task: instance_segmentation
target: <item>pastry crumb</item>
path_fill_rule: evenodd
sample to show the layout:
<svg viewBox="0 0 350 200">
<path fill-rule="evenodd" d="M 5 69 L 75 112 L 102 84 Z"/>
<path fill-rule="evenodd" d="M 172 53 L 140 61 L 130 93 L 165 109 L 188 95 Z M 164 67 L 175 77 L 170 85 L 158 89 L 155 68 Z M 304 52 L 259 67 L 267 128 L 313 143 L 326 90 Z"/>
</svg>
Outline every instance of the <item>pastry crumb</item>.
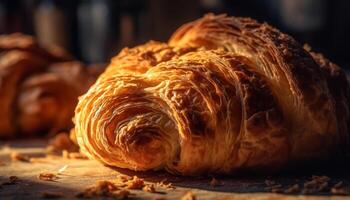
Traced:
<svg viewBox="0 0 350 200">
<path fill-rule="evenodd" d="M 146 192 L 155 193 L 156 191 L 154 184 L 148 184 L 146 185 L 141 189 Z"/>
<path fill-rule="evenodd" d="M 118 175 L 117 177 L 117 181 L 122 182 L 126 182 L 132 179 L 132 177 L 124 175 Z"/>
<path fill-rule="evenodd" d="M 312 176 L 310 181 L 305 182 L 304 184 L 304 188 L 302 191 L 302 193 L 307 194 L 319 192 L 324 191 L 328 188 L 329 188 L 329 184 L 330 178 L 326 176 Z"/>
<path fill-rule="evenodd" d="M 112 198 L 121 200 L 127 198 L 130 193 L 129 191 L 124 189 L 120 190 L 113 182 L 107 181 L 99 181 L 93 186 L 89 187 L 82 192 L 79 193 L 75 196 L 78 198 L 84 198 L 103 197 L 110 197 Z"/>
<path fill-rule="evenodd" d="M 118 175 L 115 181 L 114 181 L 116 185 L 120 187 L 124 187 L 127 186 L 127 182 L 131 180 L 132 180 L 132 178 L 128 176 L 124 175 Z"/>
<path fill-rule="evenodd" d="M 48 172 L 43 172 L 45 173 L 40 173 L 38 177 L 40 180 L 47 181 L 54 181 L 60 178 L 56 175 L 56 174 Z"/>
<path fill-rule="evenodd" d="M 128 181 L 127 184 L 126 188 L 129 189 L 142 189 L 145 185 L 143 179 L 141 179 L 136 176 L 134 176 L 132 180 Z"/>
<path fill-rule="evenodd" d="M 14 161 L 29 162 L 30 162 L 30 158 L 27 156 L 17 152 L 12 152 L 10 155 L 11 160 Z"/>
<path fill-rule="evenodd" d="M 157 185 L 155 186 L 170 190 L 175 189 L 177 188 L 171 184 L 173 183 L 166 183 L 167 181 L 167 179 L 165 179 L 161 181 L 155 184 Z"/>
</svg>

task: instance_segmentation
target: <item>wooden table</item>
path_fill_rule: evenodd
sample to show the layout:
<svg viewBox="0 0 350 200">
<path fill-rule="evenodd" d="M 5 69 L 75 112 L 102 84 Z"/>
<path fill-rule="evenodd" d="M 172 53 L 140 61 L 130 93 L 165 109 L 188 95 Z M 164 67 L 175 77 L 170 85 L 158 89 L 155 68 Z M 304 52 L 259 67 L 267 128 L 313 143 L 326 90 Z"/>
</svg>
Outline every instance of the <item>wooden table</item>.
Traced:
<svg viewBox="0 0 350 200">
<path fill-rule="evenodd" d="M 328 175 L 331 179 L 330 184 L 334 184 L 341 180 L 348 185 L 350 184 L 350 173 L 347 167 L 341 166 L 335 166 L 331 173 L 327 173 L 327 171 L 295 175 L 282 175 L 270 177 L 262 176 L 258 177 L 245 175 L 241 177 L 216 177 L 223 184 L 215 187 L 210 185 L 211 177 L 178 177 L 170 175 L 164 172 L 158 172 L 136 173 L 131 171 L 107 167 L 95 161 L 89 160 L 66 159 L 61 157 L 40 162 L 31 163 L 25 162 L 12 162 L 9 157 L 10 153 L 14 151 L 22 153 L 27 155 L 39 157 L 45 155 L 45 151 L 46 142 L 41 140 L 29 140 L 31 141 L 0 142 L 0 160 L 6 163 L 4 166 L 0 166 L 0 182 L 7 181 L 9 176 L 16 176 L 21 180 L 17 183 L 12 185 L 3 185 L 0 189 L 0 199 L 5 200 L 9 199 L 13 200 L 30 199 L 42 199 L 42 192 L 60 192 L 65 196 L 60 199 L 77 199 L 74 195 L 100 180 L 114 180 L 119 174 L 124 174 L 132 176 L 136 175 L 148 182 L 157 182 L 166 179 L 174 184 L 177 189 L 170 190 L 162 188 L 157 188 L 158 193 L 151 193 L 138 190 L 131 190 L 132 195 L 131 199 L 179 199 L 188 191 L 192 191 L 197 199 L 233 199 L 242 200 L 246 199 L 263 200 L 290 200 L 294 199 L 303 200 L 315 199 L 324 200 L 337 200 L 350 199 L 350 196 L 338 196 L 327 193 L 320 193 L 311 195 L 289 194 L 277 194 L 266 191 L 265 179 L 273 180 L 281 184 L 285 187 L 298 183 L 302 186 L 304 182 L 309 179 L 312 174 L 321 175 Z M 38 175 L 43 172 L 56 172 L 61 168 L 67 165 L 66 169 L 57 181 L 43 181 L 38 179 Z"/>
</svg>

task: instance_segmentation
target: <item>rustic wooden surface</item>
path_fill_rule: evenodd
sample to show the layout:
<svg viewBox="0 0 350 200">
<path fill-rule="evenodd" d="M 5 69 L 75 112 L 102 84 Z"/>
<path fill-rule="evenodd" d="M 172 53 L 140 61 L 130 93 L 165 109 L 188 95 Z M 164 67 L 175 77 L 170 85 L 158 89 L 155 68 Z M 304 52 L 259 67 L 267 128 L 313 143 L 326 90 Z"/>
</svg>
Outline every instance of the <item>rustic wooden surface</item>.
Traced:
<svg viewBox="0 0 350 200">
<path fill-rule="evenodd" d="M 174 184 L 177 189 L 171 190 L 157 188 L 158 193 L 150 193 L 137 190 L 131 190 L 132 195 L 131 199 L 179 199 L 188 191 L 192 191 L 197 199 L 228 199 L 281 200 L 307 200 L 311 199 L 326 200 L 337 200 L 350 199 L 350 196 L 343 196 L 329 195 L 329 193 L 322 193 L 310 195 L 288 194 L 289 195 L 271 193 L 267 191 L 265 181 L 266 179 L 273 180 L 285 186 L 292 185 L 296 183 L 302 185 L 304 181 L 309 179 L 311 175 L 328 175 L 331 179 L 330 183 L 334 184 L 341 180 L 346 184 L 350 184 L 350 172 L 347 172 L 347 167 L 341 166 L 337 166 L 333 169 L 326 171 L 296 175 L 279 175 L 270 177 L 264 176 L 250 176 L 246 175 L 239 177 L 216 177 L 223 185 L 214 187 L 209 184 L 212 177 L 178 177 L 170 175 L 164 172 L 158 172 L 136 173 L 131 171 L 106 167 L 95 161 L 89 160 L 78 160 L 66 159 L 59 157 L 34 163 L 18 162 L 11 162 L 9 155 L 14 151 L 19 152 L 34 157 L 39 157 L 44 155 L 44 150 L 46 145 L 45 141 L 33 140 L 28 141 L 0 142 L 0 160 L 6 164 L 0 167 L 0 182 L 7 181 L 9 176 L 18 176 L 20 180 L 17 184 L 11 185 L 3 185 L 0 189 L 0 200 L 42 199 L 42 192 L 60 192 L 65 196 L 60 199 L 76 199 L 74 195 L 100 180 L 114 180 L 119 174 L 136 175 L 148 182 L 153 183 L 166 179 Z M 68 166 L 58 180 L 54 181 L 43 181 L 38 179 L 38 175 L 42 172 L 56 172 L 65 165 Z"/>
</svg>

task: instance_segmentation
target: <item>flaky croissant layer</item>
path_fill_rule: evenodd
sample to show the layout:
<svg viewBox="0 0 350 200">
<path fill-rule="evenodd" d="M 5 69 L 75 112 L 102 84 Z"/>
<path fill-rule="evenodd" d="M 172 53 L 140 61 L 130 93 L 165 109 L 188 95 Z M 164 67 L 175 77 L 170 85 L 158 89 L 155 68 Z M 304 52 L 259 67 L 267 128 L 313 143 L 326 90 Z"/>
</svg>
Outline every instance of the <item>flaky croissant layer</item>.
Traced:
<svg viewBox="0 0 350 200">
<path fill-rule="evenodd" d="M 318 54 L 309 53 L 290 37 L 265 24 L 260 24 L 251 19 L 228 17 L 224 15 L 208 15 L 203 18 L 180 27 L 173 35 L 168 43 L 151 42 L 134 48 L 122 50 L 86 94 L 81 97 L 75 112 L 75 131 L 81 150 L 89 156 L 109 165 L 136 170 L 165 169 L 169 172 L 190 175 L 212 172 L 217 173 L 230 173 L 248 169 L 273 171 L 291 163 L 315 159 L 326 159 L 336 155 L 343 155 L 349 143 L 349 87 L 345 75 L 339 68 Z"/>
</svg>

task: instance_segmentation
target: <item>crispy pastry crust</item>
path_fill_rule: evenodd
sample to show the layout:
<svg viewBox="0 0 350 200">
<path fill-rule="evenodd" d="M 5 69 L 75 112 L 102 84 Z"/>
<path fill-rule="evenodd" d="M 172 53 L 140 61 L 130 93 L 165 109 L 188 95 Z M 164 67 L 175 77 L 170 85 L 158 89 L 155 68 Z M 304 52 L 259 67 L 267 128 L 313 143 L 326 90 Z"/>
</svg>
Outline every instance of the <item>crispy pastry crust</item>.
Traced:
<svg viewBox="0 0 350 200">
<path fill-rule="evenodd" d="M 168 43 L 151 42 L 131 49 L 126 48 L 113 58 L 111 64 L 86 94 L 81 97 L 75 112 L 75 131 L 80 148 L 89 156 L 109 165 L 136 170 L 165 169 L 173 173 L 192 175 L 211 172 L 218 173 L 233 173 L 239 170 L 251 169 L 262 171 L 274 171 L 288 164 L 313 159 L 327 159 L 344 150 L 344 146 L 349 140 L 348 128 L 349 120 L 349 86 L 340 69 L 324 59 L 320 59 L 302 48 L 294 39 L 265 24 L 261 24 L 251 19 L 228 17 L 224 15 L 208 15 L 198 20 L 184 25 L 175 32 Z M 339 84 L 345 84 L 347 88 L 338 92 L 334 89 Z"/>
</svg>

